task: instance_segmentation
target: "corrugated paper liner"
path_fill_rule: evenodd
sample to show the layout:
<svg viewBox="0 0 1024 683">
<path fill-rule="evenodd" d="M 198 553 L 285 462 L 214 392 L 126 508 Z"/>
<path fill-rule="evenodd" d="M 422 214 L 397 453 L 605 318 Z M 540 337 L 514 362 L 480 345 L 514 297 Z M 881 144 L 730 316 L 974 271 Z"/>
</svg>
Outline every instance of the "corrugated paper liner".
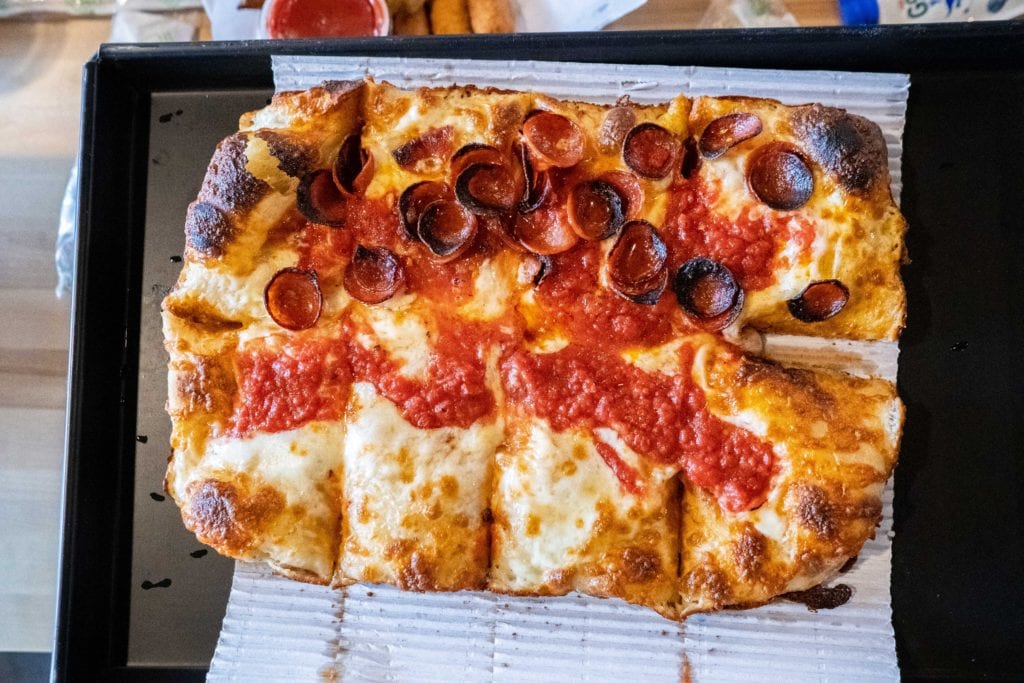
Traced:
<svg viewBox="0 0 1024 683">
<path fill-rule="evenodd" d="M 693 616 L 679 625 L 648 610 L 621 602 L 574 595 L 557 598 L 517 598 L 480 592 L 418 595 L 383 586 L 355 585 L 343 591 L 278 579 L 262 566 L 238 562 L 223 627 L 209 673 L 209 680 L 582 681 L 863 680 L 897 680 L 899 676 L 891 618 L 890 586 L 892 482 L 886 489 L 882 524 L 841 581 L 853 587 L 854 597 L 840 608 L 812 613 L 802 605 L 782 601 L 752 610 Z M 815 102 L 841 107 L 870 118 L 882 127 L 887 142 L 894 194 L 899 195 L 902 140 L 909 83 L 906 75 L 593 64 L 288 56 L 273 59 L 277 90 L 305 89 L 327 79 L 353 79 L 368 75 L 406 87 L 462 83 L 546 92 L 552 96 L 609 103 L 626 94 L 640 103 L 665 102 L 679 93 L 770 97 L 792 104 Z M 896 344 L 869 345 L 788 337 L 767 338 L 764 352 L 786 363 L 828 365 L 830 359 L 862 356 L 853 369 L 896 378 Z"/>
</svg>

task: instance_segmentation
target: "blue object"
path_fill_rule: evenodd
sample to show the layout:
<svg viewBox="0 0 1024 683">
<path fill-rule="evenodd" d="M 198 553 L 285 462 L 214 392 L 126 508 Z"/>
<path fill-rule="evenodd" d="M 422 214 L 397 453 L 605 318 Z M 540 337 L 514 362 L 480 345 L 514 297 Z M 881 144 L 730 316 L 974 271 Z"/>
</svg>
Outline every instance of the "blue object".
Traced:
<svg viewBox="0 0 1024 683">
<path fill-rule="evenodd" d="M 839 11 L 843 24 L 848 25 L 853 25 L 876 24 L 879 22 L 879 11 L 878 0 L 839 0 Z"/>
</svg>

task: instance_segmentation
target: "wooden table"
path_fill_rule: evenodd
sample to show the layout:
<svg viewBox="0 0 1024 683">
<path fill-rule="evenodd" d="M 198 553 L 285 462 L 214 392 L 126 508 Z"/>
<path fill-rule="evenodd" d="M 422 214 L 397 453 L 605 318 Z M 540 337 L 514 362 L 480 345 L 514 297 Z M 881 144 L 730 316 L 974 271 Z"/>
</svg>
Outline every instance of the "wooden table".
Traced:
<svg viewBox="0 0 1024 683">
<path fill-rule="evenodd" d="M 81 67 L 110 32 L 108 19 L 77 19 L 65 21 L 0 21 L 0 255 L 0 547 L 6 552 L 0 573 L 0 651 L 47 651 L 51 648 L 57 567 L 65 409 L 65 393 L 70 303 L 55 296 L 54 243 L 61 200 L 78 145 Z M 614 23 L 612 29 L 690 28 L 698 24 L 708 0 L 649 0 L 644 7 Z M 804 25 L 836 24 L 838 19 L 833 0 L 789 0 L 788 7 Z"/>
</svg>

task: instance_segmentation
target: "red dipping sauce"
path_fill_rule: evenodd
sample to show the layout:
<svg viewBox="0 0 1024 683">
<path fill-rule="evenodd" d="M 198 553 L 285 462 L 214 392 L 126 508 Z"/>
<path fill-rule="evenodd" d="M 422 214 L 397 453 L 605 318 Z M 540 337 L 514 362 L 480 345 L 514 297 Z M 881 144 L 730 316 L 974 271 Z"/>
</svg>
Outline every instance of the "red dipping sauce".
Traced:
<svg viewBox="0 0 1024 683">
<path fill-rule="evenodd" d="M 263 25 L 268 38 L 314 38 L 348 36 L 378 36 L 387 35 L 391 23 L 385 0 L 268 0 L 263 14 Z"/>
</svg>

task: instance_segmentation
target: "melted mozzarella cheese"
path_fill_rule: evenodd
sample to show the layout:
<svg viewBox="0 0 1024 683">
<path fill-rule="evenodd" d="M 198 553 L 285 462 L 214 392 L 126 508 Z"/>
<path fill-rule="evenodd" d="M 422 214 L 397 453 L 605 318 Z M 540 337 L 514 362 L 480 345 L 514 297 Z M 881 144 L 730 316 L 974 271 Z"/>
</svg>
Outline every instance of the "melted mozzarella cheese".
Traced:
<svg viewBox="0 0 1024 683">
<path fill-rule="evenodd" d="M 399 374 L 412 378 L 425 378 L 430 365 L 433 333 L 427 320 L 410 306 L 396 304 L 389 306 L 366 306 L 361 309 L 361 315 L 373 330 L 373 336 L 359 335 L 358 339 L 367 349 L 377 344 L 384 348 L 390 359 L 399 363 Z"/>
<path fill-rule="evenodd" d="M 341 564 L 342 579 L 395 582 L 411 547 L 440 565 L 437 575 L 456 575 L 476 559 L 467 555 L 467 548 L 482 528 L 484 512 L 488 505 L 492 461 L 503 430 L 501 421 L 477 422 L 468 428 L 417 429 L 407 422 L 392 402 L 380 396 L 371 384 L 361 382 L 354 384 L 344 451 L 347 536 Z"/>
<path fill-rule="evenodd" d="M 507 310 L 513 296 L 512 288 L 518 273 L 518 260 L 507 252 L 502 252 L 496 257 L 485 260 L 481 265 L 474 282 L 474 291 L 472 299 L 460 307 L 458 311 L 461 316 L 472 320 L 489 321 L 501 317 Z"/>
<path fill-rule="evenodd" d="M 490 576 L 490 587 L 503 591 L 524 592 L 536 591 L 551 583 L 554 591 L 568 589 L 564 582 L 578 570 L 606 561 L 602 551 L 634 542 L 642 531 L 656 530 L 665 523 L 654 519 L 667 503 L 669 481 L 674 473 L 668 468 L 650 469 L 611 429 L 598 429 L 598 434 L 625 462 L 638 469 L 647 494 L 639 498 L 626 491 L 598 453 L 592 439 L 578 430 L 555 432 L 546 421 L 536 418 L 523 419 L 516 428 L 519 433 L 502 445 L 497 454 L 498 470 L 492 505 L 496 512 L 495 547 Z"/>
<path fill-rule="evenodd" d="M 221 269 L 209 268 L 202 264 L 189 262 L 183 270 L 172 297 L 178 292 L 186 293 L 191 298 L 210 303 L 227 319 L 254 323 L 258 325 L 268 322 L 273 325 L 264 305 L 264 290 L 274 275 L 283 268 L 294 266 L 298 256 L 297 252 L 285 249 L 275 249 L 265 254 L 263 258 L 254 264 L 250 271 L 240 274 Z"/>
<path fill-rule="evenodd" d="M 253 550 L 278 566 L 310 572 L 323 580 L 330 579 L 335 561 L 334 552 L 338 542 L 332 533 L 337 521 L 337 502 L 325 482 L 339 475 L 342 464 L 341 444 L 344 439 L 345 428 L 343 422 L 311 422 L 297 429 L 276 433 L 260 433 L 244 439 L 225 437 L 210 440 L 198 465 L 190 468 L 187 458 L 176 457 L 172 462 L 175 471 L 173 496 L 179 501 L 188 501 L 189 484 L 209 479 L 229 482 L 245 476 L 257 485 L 267 487 L 283 496 L 286 512 L 283 523 L 271 518 Z M 214 518 L 206 523 L 224 523 Z M 245 520 L 234 520 L 244 526 Z"/>
</svg>

